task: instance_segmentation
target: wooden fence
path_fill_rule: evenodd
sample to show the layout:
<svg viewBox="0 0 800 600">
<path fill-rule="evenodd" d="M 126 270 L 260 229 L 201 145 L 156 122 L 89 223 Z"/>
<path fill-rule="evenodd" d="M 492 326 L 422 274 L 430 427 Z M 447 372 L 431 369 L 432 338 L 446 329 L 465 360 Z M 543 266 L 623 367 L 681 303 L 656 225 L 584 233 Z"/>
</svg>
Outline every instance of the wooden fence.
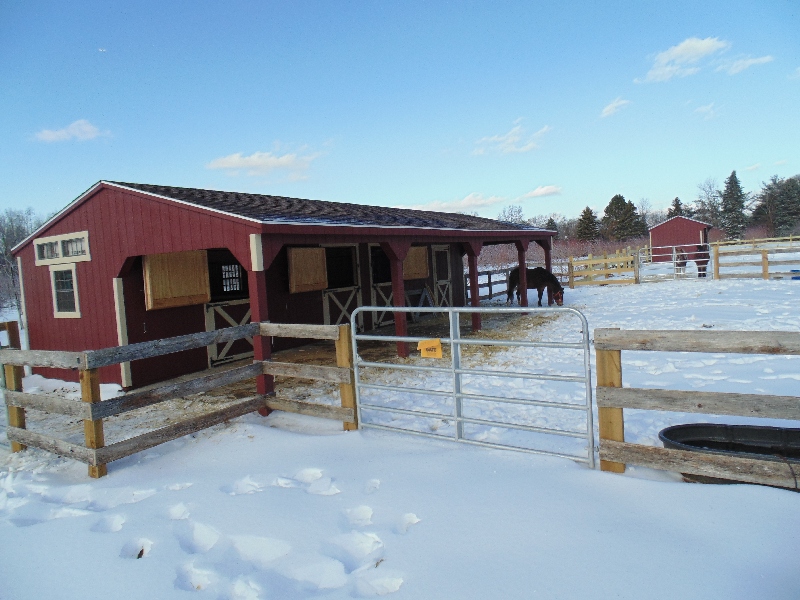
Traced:
<svg viewBox="0 0 800 600">
<path fill-rule="evenodd" d="M 712 245 L 722 247 L 734 245 L 737 246 L 745 246 L 749 245 L 754 248 L 776 243 L 779 246 L 786 246 L 790 247 L 800 245 L 800 236 L 792 235 L 783 237 L 761 238 L 744 240 L 742 239 L 720 241 L 712 243 Z"/>
<path fill-rule="evenodd" d="M 618 329 L 595 329 L 594 336 L 597 371 L 596 397 L 600 435 L 601 470 L 624 473 L 626 463 L 670 471 L 784 487 L 796 487 L 797 481 L 789 463 L 686 451 L 624 443 L 623 408 L 738 416 L 800 420 L 800 397 L 751 394 L 667 390 L 622 387 L 621 350 L 649 351 L 800 355 L 800 332 L 708 331 L 622 331 Z"/>
<path fill-rule="evenodd" d="M 715 243 L 712 247 L 714 279 L 731 278 L 777 279 L 796 277 L 800 278 L 800 258 L 786 259 L 781 259 L 774 256 L 789 253 L 800 254 L 800 246 L 788 247 L 759 247 L 755 245 L 730 245 L 721 247 Z M 740 271 L 721 273 L 721 269 L 740 269 L 744 267 L 760 267 L 760 271 L 752 272 L 744 272 Z M 784 269 L 790 265 L 795 267 L 794 271 Z M 752 258 L 750 260 L 735 260 L 744 257 Z M 758 255 L 759 260 L 751 260 Z"/>
<path fill-rule="evenodd" d="M 30 445 L 87 463 L 90 476 L 97 478 L 107 474 L 107 463 L 265 407 L 273 409 L 341 420 L 346 430 L 356 429 L 355 392 L 352 368 L 352 344 L 349 325 L 315 325 L 281 324 L 265 322 L 92 351 L 76 352 L 0 349 L 0 363 L 5 365 L 6 381 L 5 400 L 8 412 L 7 436 L 15 453 Z M 335 341 L 337 366 L 305 365 L 271 361 L 262 361 L 177 383 L 168 383 L 157 388 L 131 392 L 109 400 L 101 401 L 98 369 L 102 367 L 245 338 L 254 335 L 329 340 Z M 260 375 L 275 375 L 339 383 L 341 407 L 294 401 L 258 395 L 217 410 L 109 445 L 104 444 L 103 419 L 170 400 L 208 391 L 222 386 L 255 378 Z M 22 388 L 22 365 L 76 369 L 80 371 L 81 401 L 44 394 L 23 393 Z M 25 424 L 25 409 L 39 410 L 83 419 L 85 446 L 64 441 L 48 435 L 27 430 Z M 0 323 L 0 330 L 8 330 L 11 346 L 19 349 L 19 334 L 16 322 Z"/>
<path fill-rule="evenodd" d="M 637 253 L 631 253 L 629 248 L 621 252 L 619 251 L 611 255 L 605 254 L 601 257 L 593 257 L 590 253 L 586 259 L 579 259 L 569 258 L 568 271 L 568 285 L 572 289 L 577 286 L 587 285 L 636 284 L 640 283 L 639 274 L 639 261 Z"/>
</svg>

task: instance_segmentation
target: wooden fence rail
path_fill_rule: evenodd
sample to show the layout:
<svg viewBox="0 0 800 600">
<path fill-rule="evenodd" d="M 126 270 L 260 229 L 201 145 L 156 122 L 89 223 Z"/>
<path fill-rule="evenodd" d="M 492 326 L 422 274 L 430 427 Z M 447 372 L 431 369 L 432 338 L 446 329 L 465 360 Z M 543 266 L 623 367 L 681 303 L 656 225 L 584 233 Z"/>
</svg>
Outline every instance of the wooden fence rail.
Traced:
<svg viewBox="0 0 800 600">
<path fill-rule="evenodd" d="M 621 350 L 800 355 L 800 332 L 711 331 L 623 331 L 616 329 L 595 329 L 594 336 L 597 370 L 596 398 L 599 422 L 601 470 L 623 473 L 626 463 L 690 474 L 785 487 L 795 487 L 797 481 L 790 463 L 644 446 L 624 442 L 623 408 L 665 411 L 800 420 L 800 397 L 750 394 L 665 390 L 636 388 L 622 388 Z"/>
<path fill-rule="evenodd" d="M 627 251 L 622 252 L 618 251 L 614 254 L 605 254 L 601 257 L 594 257 L 590 254 L 586 259 L 575 259 L 570 256 L 568 270 L 568 286 L 573 290 L 576 286 L 589 285 L 628 284 L 636 284 L 640 283 L 639 274 L 639 260 L 638 256 Z"/>
<path fill-rule="evenodd" d="M 775 255 L 790 253 L 800 254 L 800 246 L 784 248 L 763 248 L 727 250 L 715 245 L 713 251 L 714 279 L 729 278 L 739 278 L 768 279 L 800 277 L 800 258 L 786 259 L 770 258 L 770 254 Z M 736 269 L 743 267 L 761 267 L 759 272 L 745 272 L 721 273 L 721 269 Z M 791 265 L 795 266 L 796 270 L 775 271 L 774 266 L 782 267 Z M 759 256 L 759 260 L 728 260 L 733 257 L 752 257 Z"/>
<path fill-rule="evenodd" d="M 350 326 L 261 323 L 252 323 L 247 325 L 113 348 L 82 352 L 26 351 L 15 349 L 0 349 L 0 362 L 5 363 L 5 398 L 8 414 L 7 434 L 14 452 L 32 446 L 88 463 L 90 477 L 101 477 L 107 473 L 107 463 L 165 442 L 257 410 L 261 407 L 341 420 L 346 430 L 357 429 Z M 163 355 L 222 342 L 252 337 L 254 335 L 331 340 L 335 341 L 337 366 L 309 365 L 269 361 L 264 361 L 150 389 L 131 392 L 102 402 L 100 395 L 98 368 L 102 366 Z M 105 445 L 102 419 L 156 404 L 254 378 L 264 374 L 338 383 L 340 388 L 341 407 L 259 396 L 235 403 L 214 411 L 110 445 Z M 22 388 L 22 365 L 39 366 L 55 366 L 80 369 L 81 402 L 46 394 L 23 393 Z M 84 447 L 45 434 L 27 431 L 25 421 L 26 408 L 81 418 L 84 422 Z M 9 332 L 10 347 L 19 349 L 19 336 L 16 322 L 0 323 L 0 329 Z"/>
</svg>

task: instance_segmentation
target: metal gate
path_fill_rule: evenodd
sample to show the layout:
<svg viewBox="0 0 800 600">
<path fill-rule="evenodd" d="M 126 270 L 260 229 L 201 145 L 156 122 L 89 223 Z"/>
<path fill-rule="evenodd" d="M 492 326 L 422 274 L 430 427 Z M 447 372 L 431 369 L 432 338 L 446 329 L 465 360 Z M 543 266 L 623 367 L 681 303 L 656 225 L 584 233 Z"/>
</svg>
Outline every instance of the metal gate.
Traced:
<svg viewBox="0 0 800 600">
<path fill-rule="evenodd" d="M 583 314 L 573 308 L 439 307 L 402 307 L 392 311 L 440 314 L 443 335 L 435 339 L 427 337 L 361 334 L 353 327 L 354 372 L 359 426 L 401 432 L 483 446 L 568 458 L 595 467 L 588 323 Z M 460 316 L 473 313 L 484 315 L 557 316 L 577 318 L 581 329 L 567 327 L 576 341 L 543 341 L 492 339 L 484 333 L 462 335 Z M 412 351 L 409 359 L 386 361 L 361 359 L 361 352 L 372 353 L 369 342 L 407 343 Z M 558 368 L 538 369 L 530 364 L 538 352 L 561 352 L 569 354 Z M 429 347 L 441 344 L 440 360 L 424 358 L 413 352 L 421 342 Z M 360 312 L 385 311 L 387 307 L 359 307 L 352 315 L 354 322 Z M 562 385 L 574 388 L 566 393 L 547 390 L 546 385 Z M 524 352 L 524 371 L 513 368 L 520 358 L 519 352 Z M 495 347 L 506 353 L 493 355 L 490 347 Z M 528 392 L 523 399 L 509 392 Z M 521 349 L 515 356 L 506 352 Z M 491 381 L 503 382 L 491 386 Z"/>
</svg>

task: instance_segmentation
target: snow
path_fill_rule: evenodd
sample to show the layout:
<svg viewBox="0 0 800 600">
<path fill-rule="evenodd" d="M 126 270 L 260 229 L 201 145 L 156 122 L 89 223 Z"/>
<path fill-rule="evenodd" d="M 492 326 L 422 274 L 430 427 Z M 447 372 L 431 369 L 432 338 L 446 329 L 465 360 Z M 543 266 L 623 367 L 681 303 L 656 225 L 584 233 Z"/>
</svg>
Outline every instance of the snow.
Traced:
<svg viewBox="0 0 800 600">
<path fill-rule="evenodd" d="M 418 598 L 799 598 L 800 494 L 761 486 L 686 484 L 675 474 L 632 468 L 623 476 L 593 471 L 574 461 L 476 447 L 372 429 L 344 433 L 339 423 L 276 412 L 265 419 L 252 414 L 110 464 L 108 478 L 89 480 L 85 465 L 35 450 L 12 455 L 0 445 L 0 599 L 111 597 L 117 600 L 140 598 L 286 599 L 375 597 Z M 763 330 L 800 331 L 800 281 L 673 280 L 632 286 L 585 287 L 566 291 L 566 304 L 585 313 L 591 328 Z M 797 395 L 800 366 L 797 357 L 712 354 L 627 352 L 623 354 L 623 383 L 632 386 Z M 672 423 L 704 421 L 750 422 L 754 420 L 625 410 L 626 440 L 657 446 L 657 431 Z M 507 351 L 477 355 L 474 360 L 521 370 L 530 361 L 543 371 L 567 368 L 569 361 L 557 353 Z M 545 339 L 576 334 L 563 317 L 525 330 L 525 334 Z M 515 417 L 567 428 L 569 419 L 531 407 L 516 409 Z M 26 377 L 26 389 L 63 389 L 66 384 Z M 514 394 L 546 390 L 557 381 L 534 386 L 511 386 Z M 319 387 L 320 400 L 330 403 L 336 394 Z M 429 375 L 419 382 L 435 388 L 437 378 Z M 502 439 L 507 430 L 487 432 Z M 578 392 L 559 390 L 567 398 Z"/>
</svg>

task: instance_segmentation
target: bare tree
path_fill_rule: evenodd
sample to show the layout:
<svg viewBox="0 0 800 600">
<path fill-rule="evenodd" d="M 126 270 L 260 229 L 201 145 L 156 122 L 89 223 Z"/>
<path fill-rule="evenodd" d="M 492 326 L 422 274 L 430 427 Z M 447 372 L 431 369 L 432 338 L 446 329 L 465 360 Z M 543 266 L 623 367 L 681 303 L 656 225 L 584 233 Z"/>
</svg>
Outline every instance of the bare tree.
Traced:
<svg viewBox="0 0 800 600">
<path fill-rule="evenodd" d="M 505 207 L 504 207 L 498 215 L 497 220 L 502 222 L 520 224 L 525 222 L 521 205 L 510 205 Z"/>
<path fill-rule="evenodd" d="M 11 249 L 20 243 L 38 228 L 43 223 L 44 219 L 35 213 L 31 207 L 23 210 L 7 209 L 0 215 L 0 304 L 4 309 L 13 307 L 20 311 L 20 296 L 18 270 L 16 260 L 11 253 Z"/>
</svg>

